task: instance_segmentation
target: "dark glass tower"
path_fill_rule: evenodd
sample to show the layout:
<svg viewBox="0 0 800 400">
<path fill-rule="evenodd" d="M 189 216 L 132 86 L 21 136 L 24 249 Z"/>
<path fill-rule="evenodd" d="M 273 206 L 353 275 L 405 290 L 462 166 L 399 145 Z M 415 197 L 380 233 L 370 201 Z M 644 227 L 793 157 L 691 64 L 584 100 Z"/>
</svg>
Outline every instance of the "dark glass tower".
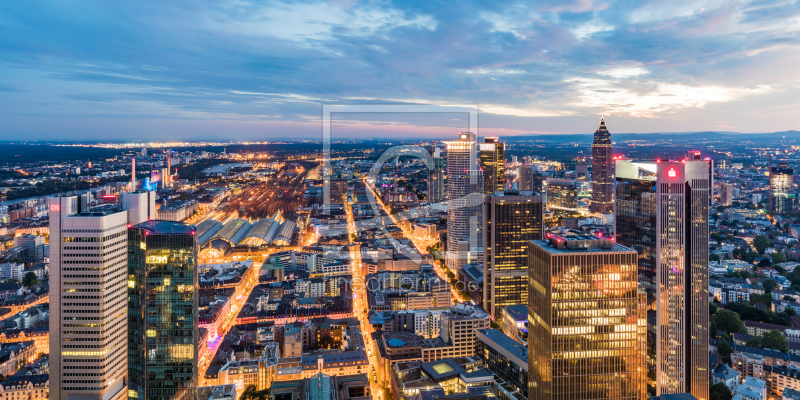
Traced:
<svg viewBox="0 0 800 400">
<path fill-rule="evenodd" d="M 656 306 L 655 302 L 656 286 L 656 186 L 656 163 L 637 163 L 630 160 L 618 160 L 616 164 L 615 233 L 617 242 L 636 251 L 638 255 L 638 276 L 639 288 L 646 292 L 647 302 L 646 310 L 647 322 L 647 383 L 655 387 L 656 322 Z"/>
<path fill-rule="evenodd" d="M 129 399 L 147 400 L 196 399 L 198 380 L 198 332 L 197 257 L 198 251 L 195 227 L 171 221 L 148 221 L 130 228 L 128 234 L 128 319 Z"/>
<path fill-rule="evenodd" d="M 791 193 L 793 176 L 793 169 L 789 167 L 787 163 L 780 163 L 776 166 L 770 166 L 770 211 L 777 213 L 787 213 L 792 211 L 792 202 L 795 196 Z"/>
<path fill-rule="evenodd" d="M 498 321 L 502 309 L 508 305 L 521 304 L 526 305 L 528 293 L 527 282 L 528 267 L 527 250 L 531 240 L 541 240 L 543 233 L 543 205 L 541 196 L 510 195 L 487 195 L 483 203 L 485 220 L 484 229 L 484 274 L 483 303 L 484 309 L 491 313 L 493 319 Z"/>
<path fill-rule="evenodd" d="M 609 132 L 602 117 L 600 123 L 594 135 L 594 139 L 592 147 L 592 202 L 590 206 L 590 212 L 607 213 L 612 212 L 613 206 L 613 166 L 612 153 L 613 149 Z"/>
<path fill-rule="evenodd" d="M 487 137 L 484 144 L 480 144 L 480 162 L 484 172 L 484 194 L 492 194 L 498 191 L 504 191 L 505 187 L 505 171 L 504 148 L 505 144 L 499 141 L 498 137 Z"/>
<path fill-rule="evenodd" d="M 681 162 L 638 162 L 620 159 L 616 164 L 617 185 L 616 228 L 618 243 L 635 249 L 643 259 L 639 261 L 639 284 L 647 293 L 648 363 L 650 380 L 655 386 L 657 395 L 681 393 L 690 393 L 700 400 L 709 399 L 708 328 L 708 252 L 709 232 L 708 223 L 710 187 L 709 160 L 692 160 Z"/>
</svg>

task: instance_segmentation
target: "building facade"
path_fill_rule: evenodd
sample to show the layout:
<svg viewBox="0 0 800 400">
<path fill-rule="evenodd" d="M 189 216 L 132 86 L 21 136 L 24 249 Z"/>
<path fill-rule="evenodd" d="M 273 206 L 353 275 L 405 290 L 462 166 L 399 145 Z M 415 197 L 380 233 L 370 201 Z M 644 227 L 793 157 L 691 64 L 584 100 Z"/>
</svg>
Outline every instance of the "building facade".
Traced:
<svg viewBox="0 0 800 400">
<path fill-rule="evenodd" d="M 592 146 L 592 202 L 590 207 L 590 211 L 598 213 L 608 213 L 612 211 L 613 207 L 613 190 L 614 186 L 612 153 L 613 147 L 609 132 L 602 117 L 600 123 L 594 135 L 594 140 Z"/>
<path fill-rule="evenodd" d="M 483 143 L 479 145 L 480 149 L 480 164 L 484 174 L 484 194 L 492 194 L 498 191 L 503 191 L 505 188 L 505 143 L 501 142 L 498 137 L 486 137 Z"/>
<path fill-rule="evenodd" d="M 437 147 L 433 149 L 433 169 L 429 171 L 428 180 L 428 186 L 427 201 L 432 202 L 441 202 L 446 199 L 445 182 L 445 159 L 441 155 L 441 149 Z"/>
<path fill-rule="evenodd" d="M 176 222 L 153 220 L 133 226 L 128 232 L 128 311 L 129 399 L 147 400 L 182 399 L 188 400 L 196 398 L 198 379 L 198 287 L 197 264 L 198 245 L 195 227 Z"/>
<path fill-rule="evenodd" d="M 543 236 L 543 214 L 544 208 L 541 196 L 522 195 L 511 193 L 486 195 L 483 203 L 484 223 L 484 269 L 483 306 L 492 316 L 493 320 L 498 320 L 502 309 L 508 305 L 527 304 L 527 288 L 528 262 L 527 249 L 531 240 L 541 240 Z"/>
<path fill-rule="evenodd" d="M 88 196 L 50 197 L 49 209 L 51 256 L 49 325 L 50 337 L 50 398 L 56 400 L 78 398 L 88 400 L 118 400 L 126 397 L 128 364 L 127 353 L 127 235 L 128 213 L 111 205 L 90 209 Z"/>
<path fill-rule="evenodd" d="M 447 196 L 449 201 L 447 227 L 448 228 L 447 241 L 446 262 L 449 267 L 456 268 L 474 261 L 482 262 L 483 228 L 483 209 L 482 205 L 484 188 L 483 173 L 479 168 L 479 162 L 477 156 L 477 145 L 475 133 L 460 133 L 458 140 L 446 142 L 447 148 Z"/>
<path fill-rule="evenodd" d="M 657 162 L 656 183 L 657 208 L 656 213 L 656 252 L 657 256 L 656 271 L 656 394 L 690 393 L 700 400 L 709 400 L 708 314 L 709 210 L 710 188 L 708 170 L 708 161 L 693 160 L 682 162 Z"/>
<path fill-rule="evenodd" d="M 780 163 L 776 166 L 770 166 L 770 176 L 769 180 L 770 186 L 770 211 L 777 213 L 787 213 L 792 211 L 792 202 L 794 199 L 794 194 L 792 193 L 793 171 L 786 163 Z"/>
<path fill-rule="evenodd" d="M 548 234 L 547 240 L 532 241 L 529 250 L 529 314 L 528 358 L 529 369 L 528 400 L 617 399 L 644 399 L 646 394 L 644 344 L 643 293 L 638 292 L 637 255 L 635 251 L 615 243 L 611 240 L 577 234 L 561 235 Z"/>
</svg>

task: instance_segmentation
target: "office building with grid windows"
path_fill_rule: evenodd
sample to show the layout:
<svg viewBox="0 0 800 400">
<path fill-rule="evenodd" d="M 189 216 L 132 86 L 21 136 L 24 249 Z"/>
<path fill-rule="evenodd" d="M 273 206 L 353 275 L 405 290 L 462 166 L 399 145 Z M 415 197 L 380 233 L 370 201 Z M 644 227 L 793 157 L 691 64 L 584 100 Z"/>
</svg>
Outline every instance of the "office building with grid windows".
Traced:
<svg viewBox="0 0 800 400">
<path fill-rule="evenodd" d="M 544 207 L 541 196 L 534 196 L 529 192 L 499 192 L 492 195 L 486 195 L 483 206 L 484 220 L 484 269 L 483 306 L 495 321 L 499 321 L 503 307 L 517 304 L 526 305 L 528 293 L 527 285 L 528 267 L 527 249 L 531 240 L 541 240 L 543 236 L 543 215 Z"/>
<path fill-rule="evenodd" d="M 646 394 L 643 302 L 645 295 L 637 290 L 637 256 L 635 251 L 614 243 L 612 239 L 574 233 L 566 235 L 549 234 L 547 240 L 532 241 L 529 250 L 529 298 L 528 363 L 529 367 L 528 398 L 534 400 L 644 399 Z"/>
<path fill-rule="evenodd" d="M 195 227 L 175 221 L 148 221 L 130 228 L 128 235 L 128 292 L 129 296 L 128 311 L 129 399 L 150 400 L 179 399 L 195 399 L 198 381 L 198 293 L 197 260 L 198 248 Z"/>
</svg>

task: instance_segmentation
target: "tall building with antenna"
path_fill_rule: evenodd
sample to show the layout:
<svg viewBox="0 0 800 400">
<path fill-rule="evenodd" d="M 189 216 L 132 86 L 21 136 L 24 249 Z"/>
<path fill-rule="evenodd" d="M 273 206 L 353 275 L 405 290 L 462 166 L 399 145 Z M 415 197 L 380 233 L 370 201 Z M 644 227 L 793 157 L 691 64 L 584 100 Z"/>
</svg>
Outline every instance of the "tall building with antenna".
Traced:
<svg viewBox="0 0 800 400">
<path fill-rule="evenodd" d="M 609 132 L 602 117 L 594 136 L 594 140 L 592 146 L 592 202 L 590 206 L 590 211 L 597 213 L 610 213 L 613 209 L 613 192 L 614 188 L 613 165 L 612 155 L 613 147 Z"/>
</svg>

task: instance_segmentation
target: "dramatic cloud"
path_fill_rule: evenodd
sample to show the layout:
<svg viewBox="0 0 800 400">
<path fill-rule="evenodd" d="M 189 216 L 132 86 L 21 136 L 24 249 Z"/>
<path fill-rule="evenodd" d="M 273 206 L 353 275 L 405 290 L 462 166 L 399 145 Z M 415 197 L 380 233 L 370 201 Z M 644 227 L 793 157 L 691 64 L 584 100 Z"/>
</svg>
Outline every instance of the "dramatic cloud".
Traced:
<svg viewBox="0 0 800 400">
<path fill-rule="evenodd" d="M 800 3 L 796 1 L 655 0 L 644 3 L 587 0 L 495 3 L 420 1 L 235 1 L 179 0 L 171 2 L 111 2 L 95 0 L 32 1 L 0 3 L 0 140 L 210 138 L 253 139 L 319 137 L 321 104 L 339 103 L 398 104 L 478 104 L 481 109 L 481 132 L 506 135 L 539 132 L 582 133 L 592 131 L 600 115 L 605 115 L 613 132 L 689 131 L 717 129 L 746 132 L 797 130 L 800 119 L 795 109 L 800 93 Z M 449 118 L 381 116 L 357 117 L 340 123 L 342 135 L 390 136 L 446 135 L 464 125 Z"/>
</svg>

